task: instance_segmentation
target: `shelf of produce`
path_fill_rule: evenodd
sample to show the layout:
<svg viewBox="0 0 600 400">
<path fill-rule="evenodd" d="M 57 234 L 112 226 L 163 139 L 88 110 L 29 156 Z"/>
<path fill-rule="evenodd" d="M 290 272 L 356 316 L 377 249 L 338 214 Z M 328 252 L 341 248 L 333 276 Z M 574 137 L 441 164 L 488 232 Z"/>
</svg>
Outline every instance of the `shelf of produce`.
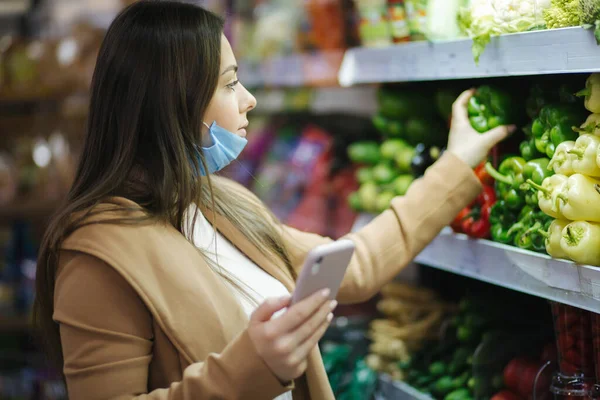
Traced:
<svg viewBox="0 0 600 400">
<path fill-rule="evenodd" d="M 421 393 L 406 383 L 392 380 L 389 375 L 381 374 L 379 377 L 378 393 L 376 397 L 378 399 L 415 400 L 433 400 L 430 396 Z"/>
<path fill-rule="evenodd" d="M 344 55 L 344 50 L 297 54 L 274 57 L 260 63 L 240 62 L 238 75 L 242 83 L 248 87 L 319 87 L 338 86 L 338 74 Z"/>
<path fill-rule="evenodd" d="M 576 27 L 512 34 L 493 38 L 481 57 L 478 65 L 474 63 L 471 48 L 473 42 L 469 39 L 435 42 L 416 42 L 382 48 L 354 48 L 346 52 L 339 74 L 339 81 L 341 86 L 372 83 L 497 77 L 593 72 L 600 72 L 600 46 L 597 45 L 592 31 Z"/>
<path fill-rule="evenodd" d="M 475 240 L 461 234 L 455 234 L 447 227 L 414 259 L 418 263 L 528 294 L 595 312 L 600 311 L 600 267 L 578 266 L 569 261 L 553 259 L 548 256 L 485 240 Z M 364 213 L 357 219 L 353 230 L 359 229 L 373 218 Z"/>
</svg>

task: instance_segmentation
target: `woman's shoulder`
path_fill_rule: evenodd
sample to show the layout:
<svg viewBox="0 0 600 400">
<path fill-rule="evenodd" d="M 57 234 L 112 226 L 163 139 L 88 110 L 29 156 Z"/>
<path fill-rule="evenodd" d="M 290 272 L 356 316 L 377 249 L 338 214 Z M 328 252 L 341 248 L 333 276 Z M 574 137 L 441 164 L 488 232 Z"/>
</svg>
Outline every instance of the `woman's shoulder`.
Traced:
<svg viewBox="0 0 600 400">
<path fill-rule="evenodd" d="M 130 246 L 135 243 L 147 243 L 152 234 L 156 235 L 158 231 L 162 233 L 169 229 L 167 224 L 160 223 L 151 217 L 139 204 L 122 197 L 112 197 L 92 207 L 74 213 L 69 217 L 70 233 L 64 238 L 61 248 L 67 250 L 76 250 L 83 247 L 101 248 L 106 247 L 119 247 Z"/>
</svg>

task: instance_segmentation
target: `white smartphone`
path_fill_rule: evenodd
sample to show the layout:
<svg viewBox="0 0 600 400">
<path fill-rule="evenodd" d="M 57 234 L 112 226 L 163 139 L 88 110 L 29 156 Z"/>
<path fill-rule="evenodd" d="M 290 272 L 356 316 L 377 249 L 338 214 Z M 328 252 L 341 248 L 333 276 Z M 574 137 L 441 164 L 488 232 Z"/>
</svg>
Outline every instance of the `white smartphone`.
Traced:
<svg viewBox="0 0 600 400">
<path fill-rule="evenodd" d="M 324 245 L 318 246 L 311 250 L 307 256 L 299 277 L 297 283 L 296 287 L 292 295 L 291 306 L 320 290 L 330 288 L 330 299 L 334 300 L 336 296 L 355 249 L 354 243 L 350 240 L 345 239 Z"/>
</svg>

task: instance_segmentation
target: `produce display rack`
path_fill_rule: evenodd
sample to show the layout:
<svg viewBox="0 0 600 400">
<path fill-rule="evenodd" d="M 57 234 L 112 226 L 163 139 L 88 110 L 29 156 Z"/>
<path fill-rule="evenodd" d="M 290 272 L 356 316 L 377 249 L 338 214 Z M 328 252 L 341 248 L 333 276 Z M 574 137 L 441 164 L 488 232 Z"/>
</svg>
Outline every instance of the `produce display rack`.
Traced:
<svg viewBox="0 0 600 400">
<path fill-rule="evenodd" d="M 379 377 L 378 387 L 378 391 L 375 396 L 375 400 L 385 400 L 389 399 L 400 400 L 433 400 L 433 398 L 420 392 L 403 382 L 392 380 L 390 376 L 382 373 Z"/>
<path fill-rule="evenodd" d="M 577 266 L 571 261 L 553 259 L 549 256 L 486 240 L 473 239 L 461 234 L 455 234 L 447 227 L 416 257 L 415 262 L 421 264 L 528 294 L 595 312 L 600 311 L 600 267 Z M 352 230 L 357 230 L 368 223 L 373 217 L 368 214 L 362 214 L 357 220 Z"/>
<path fill-rule="evenodd" d="M 0 3 L 0 17 L 5 16 L 11 16 L 21 14 L 23 14 L 29 10 L 31 6 L 31 0 L 2 0 Z"/>
<path fill-rule="evenodd" d="M 240 79 L 249 87 L 262 87 L 340 86 L 345 87 L 361 84 L 415 81 L 428 81 L 457 79 L 600 72 L 600 53 L 592 32 L 578 27 L 511 34 L 493 38 L 477 64 L 473 60 L 470 39 L 434 42 L 420 41 L 380 48 L 352 48 L 343 53 L 321 53 L 275 57 L 263 63 L 240 63 Z"/>
</svg>

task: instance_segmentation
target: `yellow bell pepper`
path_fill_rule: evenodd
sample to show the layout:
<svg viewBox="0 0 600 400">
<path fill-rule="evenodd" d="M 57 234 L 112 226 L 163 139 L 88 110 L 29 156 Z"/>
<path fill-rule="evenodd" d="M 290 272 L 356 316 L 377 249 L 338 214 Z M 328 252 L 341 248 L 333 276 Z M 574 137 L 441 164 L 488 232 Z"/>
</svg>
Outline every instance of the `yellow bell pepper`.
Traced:
<svg viewBox="0 0 600 400">
<path fill-rule="evenodd" d="M 585 108 L 593 113 L 600 113 L 600 73 L 596 73 L 591 75 L 590 75 L 586 81 L 586 87 L 582 90 L 575 95 L 582 97 L 585 97 Z"/>
<path fill-rule="evenodd" d="M 600 224 L 584 221 L 577 221 L 569 224 L 563 229 L 560 244 L 562 249 L 570 259 L 580 264 L 596 266 L 600 265 Z"/>
<path fill-rule="evenodd" d="M 596 136 L 600 136 L 600 113 L 595 114 L 590 114 L 584 123 L 578 128 L 574 127 L 573 130 L 582 134 L 591 134 Z"/>
<path fill-rule="evenodd" d="M 569 178 L 566 176 L 557 174 L 544 179 L 541 185 L 537 185 L 533 180 L 527 180 L 527 182 L 530 186 L 538 191 L 538 204 L 542 212 L 552 217 L 559 219 L 564 218 L 558 206 L 558 202 L 557 195 L 562 193 L 563 188 Z"/>
<path fill-rule="evenodd" d="M 569 176 L 575 173 L 573 170 L 572 162 L 577 156 L 568 153 L 575 147 L 575 141 L 565 141 L 558 145 L 552 158 L 547 168 L 554 171 L 557 175 L 558 174 Z"/>
<path fill-rule="evenodd" d="M 600 137 L 588 134 L 583 134 L 576 140 L 574 148 L 568 151 L 568 153 L 576 157 L 572 160 L 572 167 L 575 172 L 594 177 L 600 177 L 600 168 L 597 163 L 598 155 L 598 148 L 600 145 Z"/>
<path fill-rule="evenodd" d="M 564 215 L 565 218 L 572 221 L 582 220 L 587 221 L 600 222 L 600 180 L 596 179 L 580 174 L 575 174 L 567 179 L 566 183 L 562 186 L 560 191 L 556 196 L 556 204 L 560 214 Z"/>
<path fill-rule="evenodd" d="M 551 257 L 556 258 L 568 258 L 567 254 L 562 250 L 560 243 L 562 236 L 562 230 L 572 222 L 567 220 L 561 219 L 555 219 L 551 224 L 549 228 L 547 233 L 545 233 L 546 238 L 545 243 L 545 247 L 547 252 Z"/>
</svg>

